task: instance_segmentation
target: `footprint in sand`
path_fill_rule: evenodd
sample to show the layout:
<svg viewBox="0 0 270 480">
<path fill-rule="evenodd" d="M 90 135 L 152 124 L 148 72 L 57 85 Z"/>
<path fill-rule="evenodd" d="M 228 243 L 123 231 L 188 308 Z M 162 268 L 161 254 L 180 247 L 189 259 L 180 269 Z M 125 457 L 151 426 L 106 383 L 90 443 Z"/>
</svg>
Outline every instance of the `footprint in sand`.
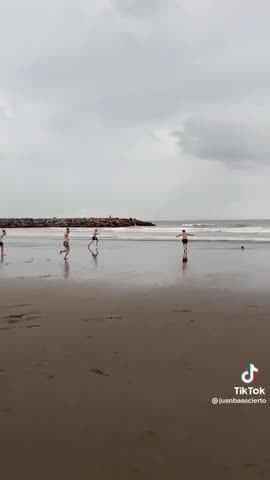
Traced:
<svg viewBox="0 0 270 480">
<path fill-rule="evenodd" d="M 7 414 L 11 412 L 13 410 L 9 407 L 4 407 L 6 408 L 1 408 L 0 411 L 2 413 Z"/>
<path fill-rule="evenodd" d="M 144 432 L 144 436 L 148 437 L 146 438 L 150 438 L 154 436 L 155 436 L 155 432 L 151 430 L 148 430 Z"/>
<path fill-rule="evenodd" d="M 81 318 L 80 321 L 85 322 L 95 321 L 102 322 L 100 321 L 104 320 L 104 316 L 103 318 L 101 317 L 89 317 L 87 318 Z"/>
<path fill-rule="evenodd" d="M 119 319 L 123 319 L 123 317 L 121 316 L 108 316 L 110 317 L 106 317 L 106 319 L 111 319 L 115 320 Z"/>
<path fill-rule="evenodd" d="M 15 319 L 24 318 L 25 316 L 25 314 L 12 314 L 6 317 L 3 318 L 10 319 L 8 318 L 12 319 Z"/>
<path fill-rule="evenodd" d="M 11 318 L 13 319 L 9 319 L 8 322 L 10 324 L 15 324 L 20 323 L 20 320 L 17 318 Z M 24 319 L 24 317 L 19 317 L 22 319 Z"/>
<path fill-rule="evenodd" d="M 51 380 L 55 378 L 55 375 L 50 375 L 47 377 L 49 381 L 50 380 Z"/>
<path fill-rule="evenodd" d="M 258 478 L 258 475 L 261 479 L 265 471 L 265 467 L 262 465 L 255 463 L 247 463 L 242 466 L 247 470 L 247 469 L 251 472 L 253 472 L 252 475 L 254 477 L 256 471 L 256 478 Z"/>
<path fill-rule="evenodd" d="M 11 314 L 1 318 L 10 325 L 15 325 L 20 323 L 33 321 L 41 318 L 41 314 L 38 312 L 34 311 L 32 312 L 28 312 L 17 314 Z M 40 326 L 40 324 L 33 324 L 29 325 L 25 325 L 24 328 L 36 328 Z M 2 327 L 1 330 L 8 329 L 8 327 Z"/>
<path fill-rule="evenodd" d="M 28 307 L 32 305 L 30 304 L 18 304 L 16 305 L 8 305 L 0 306 L 0 309 L 8 309 L 15 308 Z"/>
<path fill-rule="evenodd" d="M 32 311 L 34 312 L 28 312 L 17 314 L 11 314 L 2 318 L 8 320 L 8 324 L 10 321 L 12 324 L 12 320 L 17 321 L 15 320 L 19 321 L 20 319 L 25 320 L 30 320 L 40 318 L 41 316 L 40 312 Z"/>
<path fill-rule="evenodd" d="M 104 376 L 110 376 L 110 375 L 102 370 L 101 370 L 97 368 L 92 368 L 89 370 L 93 373 Z"/>
<path fill-rule="evenodd" d="M 41 360 L 33 363 L 33 367 L 47 367 L 49 363 L 48 360 Z"/>
<path fill-rule="evenodd" d="M 170 310 L 173 312 L 188 313 L 193 311 L 190 309 L 179 309 L 175 308 Z"/>
<path fill-rule="evenodd" d="M 131 472 L 137 474 L 135 475 L 139 475 L 142 474 L 142 470 L 139 468 L 135 466 L 130 466 L 130 470 Z"/>
</svg>

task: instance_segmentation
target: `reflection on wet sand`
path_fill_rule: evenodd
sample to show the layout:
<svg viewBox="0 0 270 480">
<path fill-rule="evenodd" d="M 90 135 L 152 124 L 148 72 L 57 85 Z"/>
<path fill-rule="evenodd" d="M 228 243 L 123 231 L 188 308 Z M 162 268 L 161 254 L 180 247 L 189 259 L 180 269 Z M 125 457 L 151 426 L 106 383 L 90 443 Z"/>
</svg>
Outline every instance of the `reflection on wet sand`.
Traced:
<svg viewBox="0 0 270 480">
<path fill-rule="evenodd" d="M 182 270 L 184 274 L 187 268 L 188 264 L 188 262 L 187 261 L 183 262 L 185 261 L 182 261 Z"/>
<path fill-rule="evenodd" d="M 64 278 L 67 279 L 69 277 L 70 273 L 70 266 L 68 260 L 65 260 L 64 265 Z"/>
<path fill-rule="evenodd" d="M 97 266 L 98 264 L 98 258 L 99 252 L 97 247 L 96 250 L 91 249 L 90 245 L 89 248 L 89 252 L 90 252 L 95 265 Z"/>
</svg>

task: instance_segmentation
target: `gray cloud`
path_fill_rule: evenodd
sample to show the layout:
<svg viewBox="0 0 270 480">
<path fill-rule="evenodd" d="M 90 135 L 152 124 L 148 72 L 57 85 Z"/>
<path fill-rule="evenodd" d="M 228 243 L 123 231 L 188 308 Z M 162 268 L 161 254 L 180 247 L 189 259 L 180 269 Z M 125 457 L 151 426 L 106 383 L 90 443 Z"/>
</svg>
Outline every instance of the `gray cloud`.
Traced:
<svg viewBox="0 0 270 480">
<path fill-rule="evenodd" d="M 120 12 L 126 15 L 134 16 L 139 18 L 143 18 L 154 15 L 163 11 L 177 6 L 177 0 L 168 0 L 165 2 L 162 0 L 149 0 L 145 1 L 139 0 L 112 0 L 112 5 Z"/>
<path fill-rule="evenodd" d="M 270 108 L 269 93 L 270 69 L 268 59 L 270 4 L 265 0 L 261 0 L 259 9 L 252 0 L 206 0 L 200 3 L 196 0 L 60 0 L 47 0 L 46 4 L 40 0 L 0 0 L 0 141 L 1 193 L 4 200 L 0 205 L 0 215 L 67 215 L 85 214 L 94 215 L 113 214 L 157 218 L 239 216 L 267 216 L 267 204 L 270 197 L 267 179 L 270 143 L 268 136 Z M 248 200 L 251 187 L 253 191 L 252 205 Z"/>
<path fill-rule="evenodd" d="M 269 163 L 270 159 L 269 124 L 259 124 L 253 121 L 247 122 L 246 118 L 241 118 L 237 121 L 233 117 L 229 119 L 223 118 L 219 118 L 217 114 L 214 118 L 193 118 L 184 122 L 182 131 L 177 131 L 172 134 L 177 138 L 180 147 L 187 153 L 200 158 L 221 161 L 228 165 L 235 164 L 257 165 L 260 162 Z"/>
</svg>

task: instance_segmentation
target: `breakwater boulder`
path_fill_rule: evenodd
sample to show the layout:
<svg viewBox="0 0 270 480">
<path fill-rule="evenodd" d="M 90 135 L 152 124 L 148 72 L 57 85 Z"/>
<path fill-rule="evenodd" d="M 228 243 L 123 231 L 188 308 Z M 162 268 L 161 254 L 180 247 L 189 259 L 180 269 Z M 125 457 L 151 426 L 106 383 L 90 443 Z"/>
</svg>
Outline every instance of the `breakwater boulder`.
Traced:
<svg viewBox="0 0 270 480">
<path fill-rule="evenodd" d="M 153 223 L 132 218 L 120 218 L 116 217 L 100 218 L 93 217 L 85 218 L 55 218 L 0 218 L 0 228 L 43 228 L 58 227 L 62 228 L 69 227 L 75 227 L 100 228 L 105 227 L 110 228 L 140 226 L 155 226 Z"/>
</svg>

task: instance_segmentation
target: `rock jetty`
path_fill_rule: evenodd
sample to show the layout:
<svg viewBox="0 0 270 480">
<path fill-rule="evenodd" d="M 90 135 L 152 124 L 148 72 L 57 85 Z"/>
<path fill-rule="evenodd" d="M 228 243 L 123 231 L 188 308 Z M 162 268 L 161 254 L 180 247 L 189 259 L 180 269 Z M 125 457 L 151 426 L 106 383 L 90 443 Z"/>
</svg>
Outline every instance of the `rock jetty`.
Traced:
<svg viewBox="0 0 270 480">
<path fill-rule="evenodd" d="M 105 227 L 110 228 L 140 226 L 155 226 L 153 223 L 140 220 L 133 218 L 120 218 L 116 217 L 100 218 L 59 218 L 53 217 L 55 218 L 0 218 L 0 228 L 43 228 L 58 227 L 62 228 L 67 227 L 84 227 L 93 228 L 97 227 L 100 228 Z"/>
</svg>

